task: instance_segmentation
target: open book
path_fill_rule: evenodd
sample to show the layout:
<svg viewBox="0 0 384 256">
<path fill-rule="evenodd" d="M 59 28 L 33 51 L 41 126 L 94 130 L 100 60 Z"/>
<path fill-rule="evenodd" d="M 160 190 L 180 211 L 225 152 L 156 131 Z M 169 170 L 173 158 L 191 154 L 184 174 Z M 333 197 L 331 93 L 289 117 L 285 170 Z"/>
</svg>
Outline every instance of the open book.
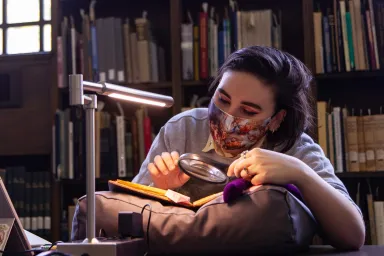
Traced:
<svg viewBox="0 0 384 256">
<path fill-rule="evenodd" d="M 188 197 L 170 190 L 166 190 L 148 186 L 127 181 L 116 179 L 118 180 L 109 180 L 109 190 L 115 192 L 136 193 L 149 197 L 158 199 L 162 201 L 177 205 L 184 206 L 191 208 L 197 208 L 215 199 L 223 194 L 223 192 L 216 193 L 200 199 L 194 202 L 190 202 Z M 175 198 L 181 198 L 185 200 L 175 200 Z"/>
</svg>

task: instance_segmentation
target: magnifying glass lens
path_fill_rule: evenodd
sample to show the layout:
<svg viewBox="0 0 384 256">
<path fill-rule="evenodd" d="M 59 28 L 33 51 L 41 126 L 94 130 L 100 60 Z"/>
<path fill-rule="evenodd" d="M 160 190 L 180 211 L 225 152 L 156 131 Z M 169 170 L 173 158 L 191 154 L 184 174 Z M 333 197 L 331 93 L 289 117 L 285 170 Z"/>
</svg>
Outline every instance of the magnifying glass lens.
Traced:
<svg viewBox="0 0 384 256">
<path fill-rule="evenodd" d="M 203 158 L 201 156 L 191 155 L 183 155 L 179 160 L 179 165 L 182 171 L 188 175 L 196 178 L 202 180 L 212 183 L 225 183 L 228 179 L 227 175 L 217 167 L 209 163 L 210 161 L 209 159 Z"/>
</svg>

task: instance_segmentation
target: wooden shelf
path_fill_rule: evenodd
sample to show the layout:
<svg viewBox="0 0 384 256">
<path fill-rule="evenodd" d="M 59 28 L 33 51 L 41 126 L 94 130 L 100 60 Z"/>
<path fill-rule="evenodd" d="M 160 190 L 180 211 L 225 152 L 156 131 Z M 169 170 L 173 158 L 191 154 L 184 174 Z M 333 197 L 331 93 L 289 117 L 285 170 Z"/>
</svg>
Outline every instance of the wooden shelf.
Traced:
<svg viewBox="0 0 384 256">
<path fill-rule="evenodd" d="M 347 79 L 364 78 L 368 78 L 383 77 L 384 79 L 384 72 L 383 70 L 380 70 L 376 71 L 362 71 L 344 72 L 340 72 L 330 73 L 318 74 L 314 77 L 318 80 L 340 79 Z"/>
<path fill-rule="evenodd" d="M 182 86 L 185 87 L 195 87 L 206 86 L 208 88 L 210 84 L 210 81 L 205 81 L 206 80 L 202 81 L 182 81 Z"/>
<path fill-rule="evenodd" d="M 336 173 L 336 176 L 340 178 L 384 178 L 384 171 L 374 171 L 372 172 L 352 172 Z"/>
</svg>

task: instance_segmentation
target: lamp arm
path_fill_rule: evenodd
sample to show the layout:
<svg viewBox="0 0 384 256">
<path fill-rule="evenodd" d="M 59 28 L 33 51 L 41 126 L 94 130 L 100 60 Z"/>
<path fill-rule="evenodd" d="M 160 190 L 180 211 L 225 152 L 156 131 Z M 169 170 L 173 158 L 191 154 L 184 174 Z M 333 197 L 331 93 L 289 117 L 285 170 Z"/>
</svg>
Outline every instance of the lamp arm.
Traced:
<svg viewBox="0 0 384 256">
<path fill-rule="evenodd" d="M 70 106 L 81 106 L 85 109 L 86 115 L 86 152 L 87 158 L 86 165 L 87 205 L 87 237 L 84 241 L 84 243 L 97 243 L 99 242 L 96 237 L 95 196 L 95 111 L 97 108 L 97 96 L 94 94 L 84 95 L 84 91 L 90 91 L 95 92 L 98 94 L 107 95 L 111 97 L 120 98 L 132 101 L 140 102 L 145 104 L 156 105 L 164 107 L 170 107 L 173 105 L 174 101 L 172 97 L 154 93 L 147 92 L 108 83 L 96 83 L 83 80 L 83 75 L 79 74 L 72 75 L 69 75 L 69 88 Z"/>
</svg>

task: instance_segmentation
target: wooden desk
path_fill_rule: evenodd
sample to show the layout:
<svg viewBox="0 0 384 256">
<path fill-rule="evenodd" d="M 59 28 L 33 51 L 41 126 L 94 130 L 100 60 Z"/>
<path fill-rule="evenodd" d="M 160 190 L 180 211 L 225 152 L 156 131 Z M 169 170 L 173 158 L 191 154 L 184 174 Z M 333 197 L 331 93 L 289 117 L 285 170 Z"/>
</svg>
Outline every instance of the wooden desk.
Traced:
<svg viewBox="0 0 384 256">
<path fill-rule="evenodd" d="M 327 256 L 333 255 L 350 256 L 372 256 L 370 255 L 377 256 L 384 255 L 384 246 L 378 246 L 366 245 L 368 246 L 364 246 L 358 251 L 353 251 L 345 252 L 336 250 L 333 248 L 329 246 L 312 246 L 309 251 L 299 255 L 306 255 L 310 256 L 314 255 L 318 256 L 322 255 Z"/>
</svg>

